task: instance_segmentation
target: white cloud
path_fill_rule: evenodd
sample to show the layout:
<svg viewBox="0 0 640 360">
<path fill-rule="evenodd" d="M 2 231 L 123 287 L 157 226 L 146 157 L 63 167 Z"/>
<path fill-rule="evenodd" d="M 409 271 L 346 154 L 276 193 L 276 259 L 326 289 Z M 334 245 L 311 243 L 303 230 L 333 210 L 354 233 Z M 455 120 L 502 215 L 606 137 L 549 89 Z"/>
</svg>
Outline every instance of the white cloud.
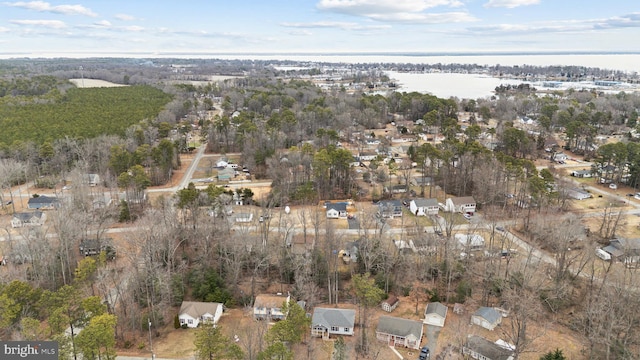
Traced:
<svg viewBox="0 0 640 360">
<path fill-rule="evenodd" d="M 115 17 L 116 18 L 123 21 L 133 21 L 137 19 L 133 16 L 125 14 L 116 14 Z"/>
<path fill-rule="evenodd" d="M 41 12 L 48 12 L 69 15 L 81 15 L 93 17 L 98 15 L 91 10 L 81 5 L 52 5 L 49 3 L 42 1 L 37 1 L 25 2 L 19 1 L 21 2 L 4 3 L 4 5 L 13 7 L 17 7 L 36 11 Z"/>
<path fill-rule="evenodd" d="M 452 23 L 478 21 L 478 20 L 466 11 L 444 12 L 428 12 L 426 11 L 437 7 L 456 8 L 463 6 L 462 2 L 458 0 L 320 0 L 316 7 L 322 10 L 344 14 L 363 17 L 376 21 L 389 22 L 419 23 L 426 24 Z"/>
<path fill-rule="evenodd" d="M 133 32 L 141 32 L 145 30 L 144 27 L 133 25 L 135 26 L 128 26 L 122 27 L 123 30 Z"/>
<path fill-rule="evenodd" d="M 352 30 L 356 31 L 363 30 L 372 30 L 387 29 L 392 27 L 388 25 L 361 25 L 357 23 L 349 22 L 343 22 L 321 21 L 318 22 L 304 23 L 281 23 L 280 25 L 285 27 L 298 28 L 336 28 L 344 30 Z"/>
<path fill-rule="evenodd" d="M 66 28 L 66 24 L 64 22 L 57 20 L 10 20 L 11 23 L 19 25 L 36 26 L 49 28 L 58 29 Z"/>
<path fill-rule="evenodd" d="M 289 35 L 296 36 L 310 36 L 314 34 L 311 31 L 303 29 L 299 29 L 301 30 L 297 30 L 288 32 Z"/>
<path fill-rule="evenodd" d="M 483 26 L 470 27 L 465 30 L 465 34 L 471 34 L 476 35 L 480 34 L 509 35 L 529 34 L 538 33 L 582 33 L 620 28 L 640 28 L 640 13 L 632 13 L 626 15 L 600 19 L 575 20 L 555 21 L 551 23 L 547 22 L 508 24 L 499 24 Z"/>
<path fill-rule="evenodd" d="M 496 7 L 515 8 L 521 6 L 526 6 L 539 4 L 540 0 L 489 0 L 483 7 Z"/>
<path fill-rule="evenodd" d="M 9 32 L 9 28 L 4 27 L 0 27 L 0 33 L 7 32 Z"/>
<path fill-rule="evenodd" d="M 108 21 L 106 20 L 102 20 L 94 23 L 93 25 L 97 27 L 111 27 L 112 24 Z"/>
</svg>

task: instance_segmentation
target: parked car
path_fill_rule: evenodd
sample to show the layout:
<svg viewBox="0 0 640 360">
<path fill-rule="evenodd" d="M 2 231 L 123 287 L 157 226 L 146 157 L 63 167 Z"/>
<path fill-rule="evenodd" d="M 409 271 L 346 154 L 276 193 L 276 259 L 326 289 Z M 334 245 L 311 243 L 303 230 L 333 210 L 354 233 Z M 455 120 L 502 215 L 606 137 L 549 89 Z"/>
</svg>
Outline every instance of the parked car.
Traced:
<svg viewBox="0 0 640 360">
<path fill-rule="evenodd" d="M 504 227 L 500 226 L 496 226 L 495 230 L 496 229 L 498 231 L 503 232 L 505 231 Z"/>
<path fill-rule="evenodd" d="M 421 348 L 418 360 L 425 360 L 429 358 L 430 356 L 430 352 L 428 347 L 426 346 L 425 346 Z"/>
<path fill-rule="evenodd" d="M 464 213 L 466 214 L 463 214 L 464 218 L 468 220 L 471 220 L 472 216 L 468 214 Z"/>
<path fill-rule="evenodd" d="M 615 191 L 617 189 L 617 185 L 615 183 L 611 183 L 609 186 L 610 189 L 614 189 Z"/>
</svg>

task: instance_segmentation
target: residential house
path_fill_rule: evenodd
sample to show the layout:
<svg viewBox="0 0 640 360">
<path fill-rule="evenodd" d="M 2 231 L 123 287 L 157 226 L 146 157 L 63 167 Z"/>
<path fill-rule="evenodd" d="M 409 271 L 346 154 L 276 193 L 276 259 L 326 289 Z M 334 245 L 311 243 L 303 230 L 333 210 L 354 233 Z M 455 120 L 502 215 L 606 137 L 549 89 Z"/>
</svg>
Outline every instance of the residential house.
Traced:
<svg viewBox="0 0 640 360">
<path fill-rule="evenodd" d="M 479 336 L 474 335 L 470 335 L 463 346 L 462 351 L 463 355 L 467 355 L 473 359 L 482 360 L 513 360 L 513 351 L 506 347 L 499 345 Z"/>
<path fill-rule="evenodd" d="M 235 222 L 240 223 L 248 223 L 252 221 L 253 217 L 253 213 L 237 213 L 235 216 Z"/>
<path fill-rule="evenodd" d="M 228 164 L 229 164 L 228 161 L 225 157 L 223 157 L 216 162 L 216 167 L 222 169 L 227 168 Z"/>
<path fill-rule="evenodd" d="M 338 256 L 346 263 L 352 262 L 356 262 L 358 257 L 359 245 L 359 241 L 354 241 L 352 242 L 348 242 L 343 249 L 339 251 Z"/>
<path fill-rule="evenodd" d="M 428 186 L 432 185 L 433 181 L 434 180 L 430 177 L 417 176 L 417 177 L 412 178 L 411 183 L 416 186 Z"/>
<path fill-rule="evenodd" d="M 437 240 L 432 237 L 419 237 L 414 239 L 410 239 L 409 242 L 412 249 L 416 252 L 422 252 L 431 254 L 435 254 L 437 250 Z"/>
<path fill-rule="evenodd" d="M 445 210 L 449 212 L 460 212 L 458 213 L 473 215 L 476 209 L 476 202 L 472 196 L 468 196 L 466 197 L 455 197 L 446 199 Z"/>
<path fill-rule="evenodd" d="M 438 326 L 443 327 L 445 322 L 448 310 L 448 307 L 439 302 L 428 303 L 424 313 L 425 317 L 423 321 L 424 324 Z"/>
<path fill-rule="evenodd" d="M 575 170 L 571 172 L 571 176 L 579 178 L 590 178 L 592 177 L 592 173 L 591 169 L 585 169 L 583 170 Z"/>
<path fill-rule="evenodd" d="M 376 336 L 378 340 L 386 342 L 390 346 L 401 346 L 412 349 L 419 349 L 423 333 L 423 324 L 419 321 L 412 320 L 388 316 L 381 316 L 379 319 L 376 331 Z"/>
<path fill-rule="evenodd" d="M 52 197 L 41 195 L 37 197 L 33 197 L 28 200 L 28 209 L 53 209 L 59 207 L 60 203 L 58 197 Z"/>
<path fill-rule="evenodd" d="M 494 330 L 496 326 L 500 324 L 502 319 L 502 315 L 495 308 L 491 307 L 480 307 L 471 317 L 471 323 L 482 327 L 489 330 Z"/>
<path fill-rule="evenodd" d="M 286 314 L 282 312 L 282 306 L 290 301 L 290 295 L 285 296 L 281 294 L 274 295 L 264 294 L 260 294 L 255 298 L 253 309 L 254 318 L 262 320 L 264 319 L 269 320 L 281 320 L 285 318 Z"/>
<path fill-rule="evenodd" d="M 144 204 L 147 200 L 147 192 L 143 190 L 141 191 L 126 191 L 124 192 L 119 194 L 119 200 L 121 201 L 123 200 L 130 204 Z"/>
<path fill-rule="evenodd" d="M 617 238 L 610 241 L 609 245 L 603 248 L 604 251 L 610 254 L 613 259 L 618 260 L 623 262 L 629 266 L 640 264 L 640 238 L 633 238 L 629 239 L 625 238 Z"/>
<path fill-rule="evenodd" d="M 12 218 L 11 223 L 12 228 L 17 228 L 27 226 L 39 226 L 43 225 L 46 219 L 46 214 L 41 211 L 33 211 L 35 212 L 14 213 Z"/>
<path fill-rule="evenodd" d="M 100 184 L 101 180 L 100 176 L 97 174 L 86 174 L 84 179 L 85 183 L 92 187 L 96 186 Z"/>
<path fill-rule="evenodd" d="M 332 335 L 354 335 L 354 331 L 356 311 L 352 309 L 326 308 L 315 308 L 312 316 L 311 333 L 312 336 L 322 337 L 324 339 L 328 339 Z"/>
<path fill-rule="evenodd" d="M 110 193 L 103 193 L 102 194 L 98 194 L 91 196 L 92 206 L 93 210 L 103 209 L 109 207 L 113 202 L 113 200 Z"/>
<path fill-rule="evenodd" d="M 566 189 L 565 191 L 565 195 L 569 198 L 571 198 L 577 200 L 582 200 L 587 199 L 592 197 L 592 194 L 584 190 L 578 188 L 574 188 L 572 189 Z"/>
<path fill-rule="evenodd" d="M 409 208 L 412 214 L 419 216 L 437 215 L 439 211 L 438 201 L 434 198 L 424 199 L 423 197 L 418 199 L 413 199 L 409 204 Z"/>
<path fill-rule="evenodd" d="M 389 191 L 394 194 L 405 193 L 407 192 L 407 186 L 403 185 L 393 185 L 389 190 L 387 187 L 387 191 Z"/>
<path fill-rule="evenodd" d="M 226 168 L 219 170 L 217 176 L 218 181 L 227 181 L 232 179 L 235 175 L 235 170 L 231 168 L 226 167 Z"/>
<path fill-rule="evenodd" d="M 358 154 L 359 161 L 370 161 L 375 160 L 378 155 L 376 152 L 370 151 L 372 152 L 363 152 Z"/>
<path fill-rule="evenodd" d="M 327 203 L 326 206 L 326 217 L 332 219 L 347 218 L 347 203 L 343 202 L 338 202 L 340 203 Z"/>
<path fill-rule="evenodd" d="M 212 302 L 199 302 L 183 301 L 180 308 L 178 316 L 180 325 L 183 326 L 185 325 L 190 328 L 194 328 L 198 327 L 200 323 L 208 323 L 217 324 L 223 312 L 223 304 Z"/>
<path fill-rule="evenodd" d="M 396 296 L 392 295 L 390 295 L 387 299 L 382 302 L 381 305 L 382 309 L 387 312 L 392 312 L 399 304 L 399 300 Z"/>
<path fill-rule="evenodd" d="M 566 161 L 568 158 L 569 157 L 565 154 L 561 152 L 560 152 L 553 154 L 553 155 L 551 159 L 552 161 L 557 162 Z"/>
<path fill-rule="evenodd" d="M 455 234 L 454 237 L 459 247 L 465 250 L 472 251 L 478 251 L 483 249 L 485 244 L 485 240 L 481 235 L 473 234 Z"/>
<path fill-rule="evenodd" d="M 85 256 L 97 255 L 104 251 L 106 253 L 107 259 L 111 260 L 115 259 L 116 255 L 116 251 L 113 243 L 113 239 L 109 238 L 101 239 L 95 239 L 84 239 L 80 241 L 79 247 L 80 253 Z"/>
<path fill-rule="evenodd" d="M 403 206 L 401 200 L 386 200 L 378 202 L 378 213 L 380 217 L 385 218 L 389 218 L 402 217 L 403 211 Z"/>
</svg>

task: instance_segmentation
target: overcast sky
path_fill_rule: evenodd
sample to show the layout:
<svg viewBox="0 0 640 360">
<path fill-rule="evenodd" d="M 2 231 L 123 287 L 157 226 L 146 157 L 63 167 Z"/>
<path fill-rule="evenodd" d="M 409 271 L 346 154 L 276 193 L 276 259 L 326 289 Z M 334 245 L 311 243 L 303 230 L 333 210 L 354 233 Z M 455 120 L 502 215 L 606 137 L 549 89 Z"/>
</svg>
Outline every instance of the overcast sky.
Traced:
<svg viewBox="0 0 640 360">
<path fill-rule="evenodd" d="M 0 56 L 50 56 L 79 54 L 88 56 L 141 54 L 146 56 L 174 53 L 209 54 L 222 53 L 409 52 L 462 52 L 613 51 L 640 52 L 640 3 L 636 0 L 226 0 L 185 0 L 181 1 L 145 0 L 72 0 L 68 1 L 15 1 L 0 2 Z"/>
</svg>

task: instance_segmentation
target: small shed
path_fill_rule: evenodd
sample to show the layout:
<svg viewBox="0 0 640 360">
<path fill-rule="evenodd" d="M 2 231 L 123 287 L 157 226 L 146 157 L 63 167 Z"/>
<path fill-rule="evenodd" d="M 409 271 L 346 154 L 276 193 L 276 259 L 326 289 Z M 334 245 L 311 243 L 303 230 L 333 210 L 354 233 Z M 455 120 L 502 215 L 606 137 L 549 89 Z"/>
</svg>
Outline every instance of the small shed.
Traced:
<svg viewBox="0 0 640 360">
<path fill-rule="evenodd" d="M 392 312 L 399 304 L 399 300 L 396 296 L 392 295 L 390 295 L 387 299 L 382 302 L 381 306 L 384 311 L 388 312 Z"/>
</svg>

